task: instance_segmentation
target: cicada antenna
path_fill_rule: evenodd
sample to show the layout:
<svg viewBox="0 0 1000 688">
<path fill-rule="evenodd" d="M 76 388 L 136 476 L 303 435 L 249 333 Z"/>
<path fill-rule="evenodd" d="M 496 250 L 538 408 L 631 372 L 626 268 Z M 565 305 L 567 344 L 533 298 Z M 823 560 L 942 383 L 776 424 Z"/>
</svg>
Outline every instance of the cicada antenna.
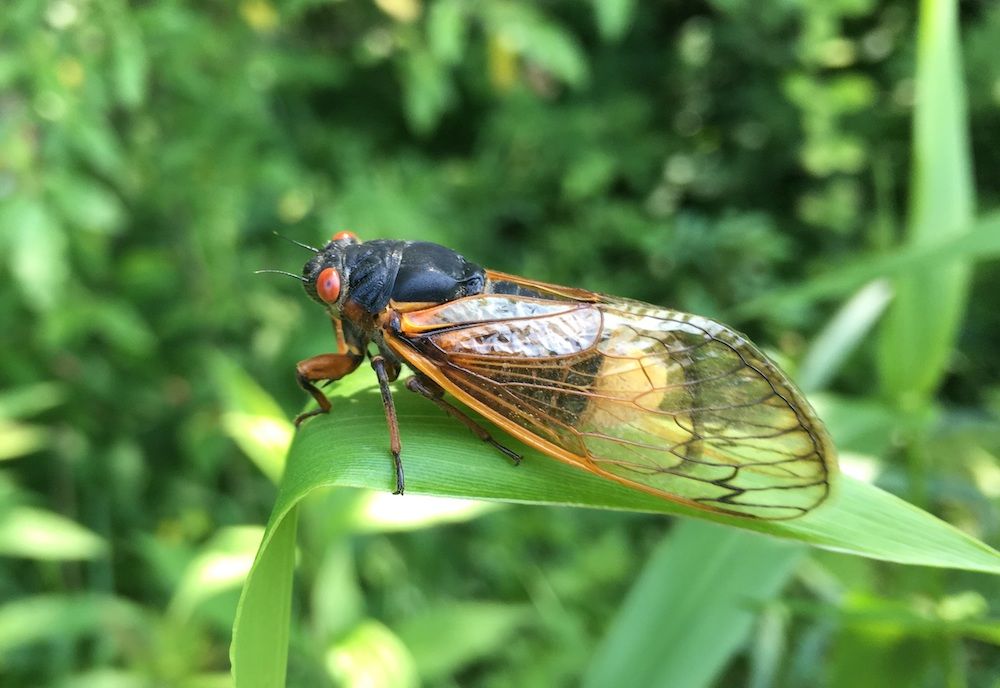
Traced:
<svg viewBox="0 0 1000 688">
<path fill-rule="evenodd" d="M 281 270 L 273 269 L 262 269 L 254 271 L 254 274 L 268 273 L 272 273 L 285 275 L 291 277 L 304 283 L 308 281 L 305 277 L 296 274 Z"/>
<path fill-rule="evenodd" d="M 311 251 L 315 253 L 319 253 L 320 249 L 314 247 L 303 243 L 289 237 L 282 235 L 276 231 L 271 232 L 276 236 L 280 238 L 296 245 L 300 247 Z"/>
</svg>

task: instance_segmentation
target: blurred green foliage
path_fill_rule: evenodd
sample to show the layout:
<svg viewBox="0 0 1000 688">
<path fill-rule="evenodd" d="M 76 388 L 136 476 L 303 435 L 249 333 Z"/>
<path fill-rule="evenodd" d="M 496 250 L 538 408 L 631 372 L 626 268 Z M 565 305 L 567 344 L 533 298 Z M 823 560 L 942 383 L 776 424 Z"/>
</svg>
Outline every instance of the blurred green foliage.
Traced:
<svg viewBox="0 0 1000 688">
<path fill-rule="evenodd" d="M 304 401 L 291 376 L 295 360 L 332 348 L 329 325 L 291 281 L 250 274 L 259 267 L 298 269 L 304 255 L 271 235 L 273 229 L 310 243 L 348 227 L 365 236 L 437 240 L 490 267 L 722 317 L 775 290 L 808 288 L 832 268 L 847 269 L 938 235 L 914 199 L 942 199 L 947 189 L 910 178 L 921 162 L 911 154 L 917 61 L 918 6 L 897 0 L 677 1 L 248 0 L 208 3 L 191 0 L 5 0 L 0 18 L 0 387 L 0 686 L 228 686 L 230 631 L 239 589 L 275 495 L 267 453 L 245 456 L 239 415 L 265 414 L 275 403 L 239 376 L 244 369 L 292 416 Z M 638 575 L 670 524 L 660 517 L 520 507 L 431 516 L 403 527 L 356 515 L 367 496 L 342 494 L 318 501 L 303 513 L 288 676 L 292 686 L 335 685 L 368 666 L 375 685 L 578 685 Z M 826 389 L 816 398 L 845 455 L 862 455 L 880 483 L 993 545 L 1000 541 L 1000 322 L 995 303 L 1000 274 L 995 262 L 978 262 L 940 316 L 909 287 L 909 324 L 856 332 L 838 364 L 808 370 Z M 706 674 L 719 685 L 991 686 L 1000 672 L 1000 592 L 985 575 L 904 568 L 812 551 L 793 567 L 782 593 L 757 604 L 752 633 L 735 659 Z M 959 5 L 960 55 L 965 89 L 936 96 L 959 110 L 924 123 L 926 141 L 943 131 L 954 168 L 943 212 L 960 217 L 997 207 L 1000 135 L 1000 7 L 976 0 Z M 787 299 L 731 324 L 746 330 L 792 370 L 850 293 L 828 298 Z M 911 356 L 926 337 L 943 346 L 918 377 Z M 848 313 L 874 324 L 886 306 L 867 300 Z M 908 271 L 911 283 L 942 268 L 925 260 Z M 926 16 L 953 3 L 921 0 Z"/>
</svg>

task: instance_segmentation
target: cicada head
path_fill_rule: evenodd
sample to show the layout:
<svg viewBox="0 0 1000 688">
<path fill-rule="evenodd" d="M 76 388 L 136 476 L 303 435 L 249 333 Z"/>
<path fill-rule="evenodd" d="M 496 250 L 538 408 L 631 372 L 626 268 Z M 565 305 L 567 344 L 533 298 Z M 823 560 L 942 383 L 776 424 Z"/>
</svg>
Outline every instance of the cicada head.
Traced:
<svg viewBox="0 0 1000 688">
<path fill-rule="evenodd" d="M 338 233 L 312 258 L 305 265 L 302 272 L 305 291 L 312 299 L 323 305 L 334 314 L 339 313 L 346 299 L 348 289 L 350 265 L 347 259 L 347 249 L 360 243 L 358 237 L 351 232 L 343 231 Z"/>
</svg>

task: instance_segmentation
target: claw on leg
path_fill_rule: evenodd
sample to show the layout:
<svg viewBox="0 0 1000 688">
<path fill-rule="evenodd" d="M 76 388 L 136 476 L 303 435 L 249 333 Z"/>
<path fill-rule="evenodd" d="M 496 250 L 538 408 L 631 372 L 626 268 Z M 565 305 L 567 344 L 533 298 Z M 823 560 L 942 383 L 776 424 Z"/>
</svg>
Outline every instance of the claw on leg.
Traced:
<svg viewBox="0 0 1000 688">
<path fill-rule="evenodd" d="M 302 423 L 309 418 L 327 413 L 328 411 L 321 408 L 310 411 L 304 412 L 297 415 L 293 421 L 293 423 L 296 428 L 300 427 Z"/>
<path fill-rule="evenodd" d="M 403 495 L 404 493 L 405 481 L 403 467 L 399 452 L 393 452 L 393 457 L 395 473 L 395 479 L 396 485 L 393 494 L 398 495 Z"/>
</svg>

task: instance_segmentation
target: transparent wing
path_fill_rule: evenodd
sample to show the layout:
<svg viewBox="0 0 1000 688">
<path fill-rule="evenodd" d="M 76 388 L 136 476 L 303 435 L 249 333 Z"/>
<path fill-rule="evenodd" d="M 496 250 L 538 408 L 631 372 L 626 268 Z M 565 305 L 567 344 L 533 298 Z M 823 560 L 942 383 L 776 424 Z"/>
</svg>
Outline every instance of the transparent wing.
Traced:
<svg viewBox="0 0 1000 688">
<path fill-rule="evenodd" d="M 555 457 L 666 498 L 749 517 L 776 519 L 800 516 L 820 504 L 828 494 L 836 457 L 827 433 L 804 398 L 773 363 L 743 336 L 712 320 L 636 302 L 600 297 L 603 301 L 536 298 L 515 294 L 491 294 L 471 297 L 403 316 L 398 351 L 403 357 L 482 414 Z"/>
</svg>

